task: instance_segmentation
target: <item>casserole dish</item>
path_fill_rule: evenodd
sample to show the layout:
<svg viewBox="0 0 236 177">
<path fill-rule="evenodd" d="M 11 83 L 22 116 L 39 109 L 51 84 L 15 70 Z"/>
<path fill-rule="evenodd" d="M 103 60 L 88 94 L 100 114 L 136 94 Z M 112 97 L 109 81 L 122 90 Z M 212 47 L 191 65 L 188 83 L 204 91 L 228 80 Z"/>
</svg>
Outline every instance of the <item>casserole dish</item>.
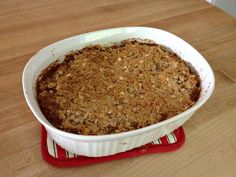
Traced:
<svg viewBox="0 0 236 177">
<path fill-rule="evenodd" d="M 182 125 L 208 100 L 214 89 L 215 81 L 213 72 L 206 60 L 190 45 L 175 35 L 159 29 L 143 27 L 123 27 L 98 31 L 72 37 L 60 41 L 52 44 L 44 48 L 31 57 L 31 58 L 24 68 L 22 80 L 24 94 L 27 102 L 31 110 L 40 123 L 45 127 L 49 135 L 62 147 L 71 152 L 79 155 L 83 155 L 91 157 L 97 157 L 110 155 L 126 151 L 148 143 L 171 132 Z M 197 103 L 187 110 L 169 119 L 159 123 L 135 130 L 115 134 L 103 135 L 81 135 L 69 133 L 55 128 L 43 115 L 38 105 L 36 97 L 36 92 L 35 88 L 37 79 L 43 69 L 56 60 L 62 61 L 67 53 L 71 51 L 83 48 L 89 45 L 96 45 L 94 44 L 107 45 L 131 38 L 149 39 L 168 48 L 180 56 L 185 61 L 190 64 L 199 75 L 201 82 L 201 92 Z"/>
</svg>

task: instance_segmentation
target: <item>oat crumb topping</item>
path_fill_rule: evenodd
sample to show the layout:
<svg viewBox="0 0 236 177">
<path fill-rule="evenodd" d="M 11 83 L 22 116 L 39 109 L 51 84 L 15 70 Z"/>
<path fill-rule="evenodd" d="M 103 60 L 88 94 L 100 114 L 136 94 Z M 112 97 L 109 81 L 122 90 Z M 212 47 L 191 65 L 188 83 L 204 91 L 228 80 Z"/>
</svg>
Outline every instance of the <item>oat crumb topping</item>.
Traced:
<svg viewBox="0 0 236 177">
<path fill-rule="evenodd" d="M 37 81 L 37 98 L 40 108 L 47 119 L 56 127 L 62 130 L 69 132 L 87 135 L 97 135 L 117 133 L 136 129 L 148 126 L 170 118 L 184 111 L 195 104 L 200 94 L 200 81 L 198 75 L 178 56 L 174 53 L 167 50 L 160 45 L 151 43 L 143 43 L 133 40 L 126 40 L 108 47 L 104 47 L 99 45 L 89 46 L 66 55 L 65 59 L 62 63 L 56 62 L 52 64 L 42 72 Z"/>
</svg>

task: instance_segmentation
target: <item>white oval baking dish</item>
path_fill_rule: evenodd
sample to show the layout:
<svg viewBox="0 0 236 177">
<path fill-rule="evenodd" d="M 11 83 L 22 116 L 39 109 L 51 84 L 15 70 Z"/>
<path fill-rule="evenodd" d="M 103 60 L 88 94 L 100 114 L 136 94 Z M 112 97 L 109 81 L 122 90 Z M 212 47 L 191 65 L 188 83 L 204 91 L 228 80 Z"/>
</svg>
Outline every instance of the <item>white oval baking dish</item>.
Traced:
<svg viewBox="0 0 236 177">
<path fill-rule="evenodd" d="M 212 70 L 207 62 L 200 53 L 196 51 L 193 47 L 178 37 L 168 32 L 159 29 L 144 27 L 124 27 L 120 28 L 108 29 L 84 34 L 68 38 L 49 45 L 38 52 L 29 60 L 24 69 L 22 81 L 23 85 L 23 91 L 27 102 L 31 110 L 40 123 L 44 126 L 51 137 L 61 146 L 72 153 L 93 157 L 97 157 L 110 155 L 126 151 L 148 143 L 171 132 L 185 123 L 195 112 L 199 108 L 208 100 L 213 91 L 215 83 L 215 79 Z M 202 89 L 200 97 L 196 104 L 184 112 L 165 121 L 143 128 L 122 133 L 107 135 L 91 136 L 79 135 L 65 132 L 56 128 L 49 122 L 47 120 L 41 112 L 36 99 L 35 84 L 38 76 L 44 68 L 57 59 L 63 60 L 65 54 L 72 50 L 80 49 L 91 44 L 102 44 L 106 45 L 110 43 L 118 42 L 130 38 L 134 38 L 149 39 L 165 46 L 177 53 L 180 57 L 193 66 L 200 76 Z"/>
</svg>

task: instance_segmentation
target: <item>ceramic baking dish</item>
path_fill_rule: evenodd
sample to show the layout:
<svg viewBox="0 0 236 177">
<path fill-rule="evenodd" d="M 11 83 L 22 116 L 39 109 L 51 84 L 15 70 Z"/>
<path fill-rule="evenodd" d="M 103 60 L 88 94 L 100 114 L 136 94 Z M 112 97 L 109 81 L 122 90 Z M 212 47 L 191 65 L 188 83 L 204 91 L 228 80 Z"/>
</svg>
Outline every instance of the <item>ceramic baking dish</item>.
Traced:
<svg viewBox="0 0 236 177">
<path fill-rule="evenodd" d="M 44 48 L 31 57 L 31 58 L 24 68 L 22 81 L 23 85 L 23 91 L 27 102 L 31 110 L 37 119 L 46 129 L 48 133 L 60 146 L 73 153 L 93 157 L 106 156 L 126 151 L 148 143 L 171 132 L 185 123 L 195 112 L 199 108 L 208 100 L 214 89 L 215 81 L 214 75 L 209 65 L 202 55 L 186 42 L 178 37 L 168 32 L 159 29 L 144 27 L 124 27 L 120 28 L 108 29 L 88 33 L 68 38 L 54 43 Z M 65 54 L 72 50 L 80 49 L 91 44 L 96 44 L 107 45 L 121 41 L 130 38 L 150 39 L 155 42 L 163 45 L 175 52 L 183 59 L 191 65 L 196 70 L 200 77 L 202 90 L 199 98 L 196 104 L 184 112 L 167 120 L 144 128 L 121 133 L 106 135 L 90 136 L 74 134 L 65 132 L 54 127 L 43 115 L 37 103 L 35 87 L 37 78 L 43 69 L 47 67 L 49 64 L 58 59 L 63 60 Z"/>
</svg>

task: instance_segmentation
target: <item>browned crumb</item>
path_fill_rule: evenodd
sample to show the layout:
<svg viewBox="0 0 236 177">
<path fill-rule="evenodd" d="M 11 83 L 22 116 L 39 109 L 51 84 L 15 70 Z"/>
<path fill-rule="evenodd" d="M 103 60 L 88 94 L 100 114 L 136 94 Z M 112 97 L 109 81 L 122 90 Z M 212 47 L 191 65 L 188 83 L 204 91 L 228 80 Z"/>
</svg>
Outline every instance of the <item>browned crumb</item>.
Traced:
<svg viewBox="0 0 236 177">
<path fill-rule="evenodd" d="M 96 135 L 109 134 L 128 131 L 148 126 L 167 119 L 184 111 L 193 105 L 198 99 L 200 92 L 200 83 L 199 78 L 176 54 L 166 50 L 161 46 L 157 44 L 148 44 L 126 40 L 119 45 L 115 45 L 108 47 L 103 47 L 99 45 L 86 47 L 86 48 L 68 54 L 62 63 L 56 62 L 49 66 L 39 77 L 37 83 L 37 98 L 40 108 L 47 119 L 57 128 L 70 132 L 87 135 Z"/>
</svg>

